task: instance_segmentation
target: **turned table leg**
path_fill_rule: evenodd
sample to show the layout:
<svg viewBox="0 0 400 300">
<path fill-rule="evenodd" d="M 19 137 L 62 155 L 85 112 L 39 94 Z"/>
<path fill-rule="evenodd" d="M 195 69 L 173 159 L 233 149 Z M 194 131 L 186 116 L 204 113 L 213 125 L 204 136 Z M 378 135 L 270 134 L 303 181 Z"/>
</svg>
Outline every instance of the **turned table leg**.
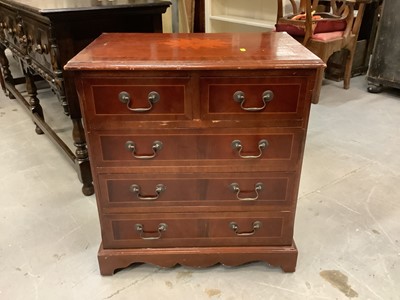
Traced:
<svg viewBox="0 0 400 300">
<path fill-rule="evenodd" d="M 81 119 L 72 119 L 73 127 L 72 136 L 73 134 L 74 145 L 76 148 L 75 152 L 76 158 L 76 163 L 78 166 L 79 172 L 78 170 L 78 175 L 83 185 L 82 190 L 83 194 L 87 196 L 94 194 L 94 187 L 92 181 L 92 176 L 90 168 L 90 164 L 89 159 L 84 130 L 82 124 Z"/>
<path fill-rule="evenodd" d="M 63 108 L 64 112 L 65 115 L 68 116 L 70 115 L 68 103 L 64 92 L 64 89 L 60 89 L 59 91 L 58 89 L 58 93 L 57 95 L 60 102 Z"/>
<path fill-rule="evenodd" d="M 37 97 L 37 89 L 34 80 L 34 76 L 31 71 L 28 67 L 28 69 L 24 71 L 24 73 L 26 81 L 26 88 L 28 95 L 28 102 L 30 106 L 32 114 L 37 114 L 40 118 L 44 120 L 44 116 L 42 107 L 41 107 L 39 99 Z M 35 130 L 37 134 L 43 134 L 43 132 L 40 127 L 36 124 L 36 128 Z"/>
<path fill-rule="evenodd" d="M 0 62 L 1 66 L 0 75 L 0 83 L 3 90 L 6 96 L 7 96 L 11 99 L 15 99 L 14 95 L 7 90 L 5 82 L 7 82 L 10 84 L 14 85 L 14 80 L 12 76 L 11 72 L 9 68 L 9 62 L 7 58 L 5 53 L 6 47 L 2 44 L 0 42 Z"/>
<path fill-rule="evenodd" d="M 0 59 L 1 63 L 0 61 L 0 82 L 1 88 L 2 88 L 4 93 L 6 93 L 5 81 L 4 80 L 3 73 L 3 69 L 2 65 L 3 67 L 2 59 Z"/>
<path fill-rule="evenodd" d="M 63 72 L 63 83 L 62 87 L 63 93 L 59 93 L 64 96 L 67 102 L 67 106 L 64 107 L 68 109 L 69 116 L 72 122 L 73 127 L 72 132 L 72 137 L 75 148 L 75 165 L 79 178 L 82 183 L 82 193 L 87 196 L 94 194 L 93 178 L 91 173 L 89 156 L 86 142 L 85 131 L 82 124 L 82 116 L 79 105 L 79 101 L 75 86 L 74 78 L 70 72 Z"/>
</svg>

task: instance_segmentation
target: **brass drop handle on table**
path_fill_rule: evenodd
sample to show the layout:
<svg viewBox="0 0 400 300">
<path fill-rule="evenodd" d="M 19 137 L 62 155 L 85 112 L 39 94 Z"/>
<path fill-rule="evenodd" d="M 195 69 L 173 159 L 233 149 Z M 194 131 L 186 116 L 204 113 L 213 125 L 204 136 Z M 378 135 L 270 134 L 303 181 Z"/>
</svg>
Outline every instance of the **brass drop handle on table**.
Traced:
<svg viewBox="0 0 400 300">
<path fill-rule="evenodd" d="M 119 93 L 119 99 L 121 103 L 127 104 L 127 109 L 134 112 L 146 112 L 152 109 L 154 104 L 160 100 L 160 96 L 158 92 L 153 91 L 148 94 L 148 98 L 149 106 L 144 108 L 131 108 L 130 105 L 132 101 L 131 98 L 130 94 L 127 92 L 123 91 Z"/>
<path fill-rule="evenodd" d="M 136 184 L 132 184 L 129 189 L 132 193 L 136 194 L 136 195 L 139 200 L 148 201 L 153 201 L 158 199 L 161 193 L 165 191 L 166 189 L 165 185 L 161 184 L 156 185 L 155 193 L 157 194 L 153 195 L 142 195 L 141 192 L 141 188 L 140 186 Z"/>
<path fill-rule="evenodd" d="M 144 231 L 144 226 L 141 224 L 135 224 L 136 231 L 137 230 L 140 234 L 140 238 L 144 240 L 153 240 L 160 239 L 162 235 L 162 232 L 164 232 L 167 230 L 168 226 L 166 223 L 160 223 L 158 226 L 157 231 Z M 158 235 L 156 236 L 143 236 L 146 234 L 153 234 L 155 233 Z"/>
<path fill-rule="evenodd" d="M 255 186 L 254 190 L 256 195 L 255 197 L 250 197 L 242 198 L 240 197 L 240 193 L 241 191 L 238 183 L 231 183 L 230 186 L 231 190 L 235 193 L 236 193 L 236 198 L 241 201 L 254 201 L 258 199 L 259 197 L 259 191 L 261 191 L 263 187 L 263 183 L 259 182 L 260 183 L 256 183 Z"/>
<path fill-rule="evenodd" d="M 30 44 L 32 40 L 31 37 L 24 34 L 25 35 L 20 36 L 18 39 L 19 42 L 23 48 L 27 48 L 29 44 Z"/>
<path fill-rule="evenodd" d="M 139 155 L 135 153 L 136 149 L 136 144 L 132 141 L 128 141 L 125 143 L 125 147 L 128 151 L 132 152 L 132 156 L 138 159 L 151 159 L 155 157 L 156 157 L 157 153 L 163 148 L 163 143 L 160 141 L 154 141 L 152 147 L 153 153 L 148 155 Z"/>
<path fill-rule="evenodd" d="M 241 91 L 236 91 L 233 95 L 233 100 L 236 102 L 240 103 L 241 108 L 246 111 L 254 112 L 263 110 L 266 106 L 268 102 L 272 101 L 274 94 L 271 90 L 268 90 L 263 92 L 262 97 L 263 106 L 259 107 L 244 107 L 245 97 L 245 93 Z"/>
<path fill-rule="evenodd" d="M 40 54 L 44 54 L 42 53 L 48 54 L 48 49 L 46 45 L 41 45 L 43 44 L 38 43 L 34 48 L 35 51 Z"/>
<path fill-rule="evenodd" d="M 267 148 L 269 145 L 268 141 L 265 139 L 263 139 L 258 142 L 259 155 L 242 155 L 243 146 L 240 140 L 236 140 L 232 141 L 231 145 L 232 149 L 237 151 L 239 156 L 242 158 L 247 159 L 252 159 L 259 158 L 262 156 L 263 152 L 263 150 Z"/>
<path fill-rule="evenodd" d="M 16 27 L 12 28 L 8 28 L 8 34 L 12 36 L 13 38 L 15 36 L 17 31 Z"/>
<path fill-rule="evenodd" d="M 251 236 L 255 234 L 257 230 L 261 228 L 262 227 L 262 223 L 260 221 L 256 221 L 252 223 L 253 230 L 249 232 L 239 232 L 239 227 L 237 223 L 235 222 L 231 222 L 229 223 L 229 227 L 234 231 L 237 236 Z"/>
</svg>

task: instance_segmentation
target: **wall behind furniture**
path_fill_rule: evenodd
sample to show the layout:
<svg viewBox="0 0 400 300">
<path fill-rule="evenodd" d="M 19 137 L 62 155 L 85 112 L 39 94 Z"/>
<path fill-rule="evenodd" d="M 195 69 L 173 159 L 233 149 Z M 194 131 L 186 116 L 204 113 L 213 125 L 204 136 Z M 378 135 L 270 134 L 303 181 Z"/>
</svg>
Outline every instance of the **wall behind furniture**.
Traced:
<svg viewBox="0 0 400 300">
<path fill-rule="evenodd" d="M 178 5 L 179 17 L 178 15 L 179 21 L 179 32 L 185 33 L 192 32 L 193 26 L 193 20 L 195 5 L 195 0 L 177 0 Z M 172 8 L 170 7 L 163 16 L 163 32 L 168 33 L 172 32 L 172 18 L 173 20 L 172 12 Z"/>
<path fill-rule="evenodd" d="M 200 1 L 194 0 L 177 0 L 179 7 L 179 32 L 193 32 L 193 20 L 194 12 L 196 8 Z M 172 32 L 172 8 L 170 7 L 163 16 L 163 30 L 166 34 Z M 291 11 L 290 2 L 289 0 L 284 0 L 284 11 Z M 276 0 L 267 0 L 271 1 L 271 5 L 276 9 Z"/>
</svg>

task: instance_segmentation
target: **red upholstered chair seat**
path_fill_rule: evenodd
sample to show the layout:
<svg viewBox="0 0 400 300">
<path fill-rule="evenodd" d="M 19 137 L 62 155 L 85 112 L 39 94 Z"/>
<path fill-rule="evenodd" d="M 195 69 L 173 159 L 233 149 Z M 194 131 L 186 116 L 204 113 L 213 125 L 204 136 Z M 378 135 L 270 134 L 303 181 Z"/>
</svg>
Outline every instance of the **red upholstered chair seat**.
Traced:
<svg viewBox="0 0 400 300">
<path fill-rule="evenodd" d="M 366 4 L 368 0 L 332 0 L 328 1 L 310 0 L 277 0 L 278 4 L 276 27 L 276 31 L 288 33 L 327 64 L 330 56 L 334 53 L 345 49 L 347 57 L 344 72 L 344 88 L 348 89 L 350 84 L 351 70 L 358 36 Z M 324 70 L 320 69 L 318 75 L 312 101 L 314 103 L 318 103 L 322 79 L 324 74 Z M 283 15 L 284 10 L 290 9 L 288 3 L 289 1 L 292 9 L 290 14 Z M 355 6 L 357 3 L 357 13 L 355 13 Z"/>
<path fill-rule="evenodd" d="M 324 41 L 328 41 L 340 38 L 343 36 L 344 31 L 335 31 L 333 32 L 318 33 L 313 35 L 312 34 L 312 39 L 317 40 Z"/>
<path fill-rule="evenodd" d="M 346 28 L 347 24 L 346 20 L 337 18 L 325 13 L 320 13 L 321 19 L 315 21 L 315 27 L 313 33 L 315 34 L 344 31 Z M 288 22 L 287 24 L 282 18 L 275 26 L 277 32 L 286 32 L 293 36 L 305 36 L 305 30 L 304 26 L 298 26 L 289 23 L 291 19 L 294 15 L 289 15 L 284 17 Z"/>
</svg>

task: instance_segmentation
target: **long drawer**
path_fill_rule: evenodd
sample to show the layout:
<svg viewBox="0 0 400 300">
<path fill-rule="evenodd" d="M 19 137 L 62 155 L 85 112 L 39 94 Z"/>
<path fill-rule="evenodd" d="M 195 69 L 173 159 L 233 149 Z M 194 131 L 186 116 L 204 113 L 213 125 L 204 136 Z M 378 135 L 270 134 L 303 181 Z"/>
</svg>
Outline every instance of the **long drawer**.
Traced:
<svg viewBox="0 0 400 300">
<path fill-rule="evenodd" d="M 186 211 L 192 210 L 199 211 L 236 211 L 249 210 L 256 211 L 262 209 L 267 210 L 280 209 L 293 206 L 298 192 L 293 188 L 297 185 L 298 173 L 265 173 L 210 173 L 150 174 L 104 174 L 98 175 L 100 197 L 103 211 L 108 213 L 127 212 L 146 212 L 175 211 L 184 207 Z"/>
<path fill-rule="evenodd" d="M 293 212 L 264 212 L 216 213 L 148 214 L 102 215 L 103 248 L 135 248 L 146 247 L 150 248 L 165 247 L 191 247 L 214 246 L 243 246 L 291 245 L 292 239 Z"/>
<path fill-rule="evenodd" d="M 288 171 L 297 169 L 304 142 L 304 129 L 285 129 L 247 128 L 246 129 L 196 130 L 132 130 L 125 134 L 119 131 L 103 132 L 93 132 L 89 134 L 89 141 L 92 151 L 96 150 L 96 155 L 91 155 L 97 167 L 116 167 L 121 166 L 125 167 L 178 166 L 205 165 L 227 165 L 235 167 L 245 164 L 249 167 L 256 168 L 261 166 L 267 171 Z"/>
</svg>

